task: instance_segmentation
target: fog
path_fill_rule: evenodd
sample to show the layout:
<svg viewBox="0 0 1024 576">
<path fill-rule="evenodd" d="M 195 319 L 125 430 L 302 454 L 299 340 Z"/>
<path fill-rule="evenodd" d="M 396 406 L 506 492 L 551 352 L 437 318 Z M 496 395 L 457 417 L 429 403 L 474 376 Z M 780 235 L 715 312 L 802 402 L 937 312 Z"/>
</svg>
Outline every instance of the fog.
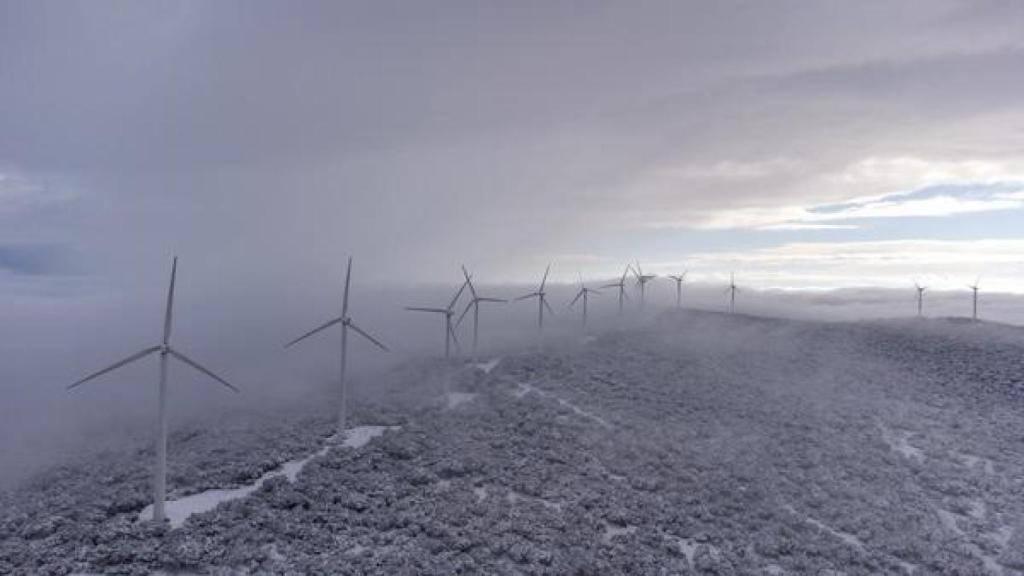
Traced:
<svg viewBox="0 0 1024 576">
<path fill-rule="evenodd" d="M 9 484 L 34 471 L 104 447 L 121 447 L 149 442 L 155 420 L 157 362 L 154 356 L 68 392 L 64 387 L 84 375 L 160 340 L 169 261 L 147 266 L 147 277 L 115 279 L 125 290 L 96 289 L 95 296 L 85 301 L 53 295 L 19 295 L 0 331 L 0 362 L 5 368 L 0 438 L 4 482 Z M 171 362 L 171 429 L 186 422 L 214 422 L 232 412 L 272 415 L 274 410 L 335 403 L 340 333 L 332 328 L 286 351 L 282 344 L 340 313 L 342 269 L 302 278 L 281 278 L 262 270 L 229 281 L 225 272 L 180 260 L 172 344 L 242 389 L 238 396 L 180 363 Z M 351 340 L 349 371 L 356 388 L 372 395 L 373 383 L 399 362 L 443 356 L 442 318 L 438 315 L 407 311 L 406 306 L 444 307 L 460 284 L 412 284 L 403 286 L 362 281 L 362 272 L 373 264 L 355 260 L 350 312 L 357 324 L 385 342 L 393 351 L 385 354 L 355 335 Z M 856 321 L 877 318 L 910 318 L 917 312 L 914 290 L 853 289 L 821 292 L 759 290 L 738 284 L 737 313 L 825 321 Z M 480 345 L 482 357 L 521 352 L 537 345 L 537 301 L 533 299 L 481 305 Z M 639 294 L 629 278 L 625 315 L 617 316 L 617 289 L 607 288 L 590 298 L 588 334 L 644 325 L 675 303 L 675 283 L 658 277 L 649 284 L 646 308 L 639 309 Z M 549 281 L 548 298 L 557 315 L 545 317 L 545 344 L 550 347 L 578 347 L 583 337 L 580 306 L 567 308 L 579 286 Z M 1024 307 L 1019 296 L 980 292 L 980 317 L 995 322 L 1024 324 Z M 724 285 L 688 281 L 683 288 L 684 307 L 726 313 L 728 301 Z M 931 317 L 970 315 L 970 291 L 954 292 L 925 292 L 925 315 Z M 497 284 L 475 275 L 479 294 L 512 300 L 536 289 L 536 284 Z M 468 357 L 472 340 L 470 313 L 458 330 L 463 359 Z M 616 280 L 594 278 L 587 285 L 596 287 Z M 460 315 L 468 302 L 464 294 L 456 308 Z M 731 336 L 704 333 L 710 342 Z M 460 278 L 457 266 L 450 267 L 452 280 Z"/>
</svg>

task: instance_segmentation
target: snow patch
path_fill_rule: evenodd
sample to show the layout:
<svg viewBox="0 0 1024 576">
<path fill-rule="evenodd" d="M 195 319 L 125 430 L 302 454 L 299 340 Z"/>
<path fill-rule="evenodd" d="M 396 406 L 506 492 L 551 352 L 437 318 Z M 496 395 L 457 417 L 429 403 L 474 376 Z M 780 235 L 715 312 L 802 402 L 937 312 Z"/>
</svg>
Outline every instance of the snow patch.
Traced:
<svg viewBox="0 0 1024 576">
<path fill-rule="evenodd" d="M 791 505 L 785 505 L 784 509 L 819 529 L 832 535 L 838 538 L 848 545 L 857 549 L 863 551 L 865 547 L 863 542 L 854 535 L 849 533 L 838 530 L 814 518 L 799 512 Z"/>
<path fill-rule="evenodd" d="M 342 445 L 349 448 L 358 448 L 363 446 L 376 437 L 381 436 L 385 432 L 391 430 L 398 430 L 401 426 L 359 426 L 346 431 L 346 438 Z"/>
<path fill-rule="evenodd" d="M 699 544 L 695 540 L 688 538 L 684 538 L 674 535 L 664 534 L 665 537 L 675 543 L 680 551 L 683 553 L 691 567 L 693 566 L 695 554 Z M 711 547 L 714 553 L 717 553 L 717 548 Z"/>
<path fill-rule="evenodd" d="M 616 537 L 629 535 L 635 533 L 637 529 L 637 527 L 633 525 L 619 526 L 614 525 L 606 521 L 602 521 L 603 529 L 602 539 L 606 543 L 610 543 Z"/>
<path fill-rule="evenodd" d="M 165 513 L 172 529 L 181 527 L 189 516 L 211 510 L 221 503 L 246 497 L 256 491 L 272 478 L 284 475 L 289 482 L 294 482 L 301 471 L 312 459 L 326 454 L 337 437 L 333 436 L 328 439 L 328 445 L 311 455 L 286 462 L 279 467 L 266 473 L 252 483 L 238 488 L 228 489 L 213 489 L 174 500 L 165 501 Z M 383 434 L 387 430 L 399 429 L 399 426 L 359 426 L 346 431 L 341 447 L 356 448 L 364 446 L 372 439 Z M 142 521 L 152 519 L 154 505 L 150 504 L 141 511 L 138 518 Z"/>
<path fill-rule="evenodd" d="M 603 427 L 608 428 L 612 428 L 610 423 L 597 415 L 581 408 L 569 401 L 535 387 L 527 383 L 517 382 L 517 389 L 512 393 L 516 398 L 520 399 L 531 393 L 535 393 L 543 398 L 555 400 L 561 405 L 569 409 L 579 416 L 595 421 Z"/>
<path fill-rule="evenodd" d="M 457 392 L 449 392 L 446 396 L 446 404 L 448 409 L 452 409 L 460 405 L 474 400 L 479 395 L 475 393 Z"/>
<path fill-rule="evenodd" d="M 968 538 L 957 522 L 958 515 L 947 510 L 941 509 L 936 509 L 938 515 L 943 525 L 950 531 L 962 537 L 965 547 L 976 557 L 981 561 L 989 573 L 999 574 L 1003 574 L 1004 570 L 1002 566 L 997 560 L 995 556 L 988 554 L 980 547 Z M 1003 537 L 1005 526 L 1004 529 L 1000 529 L 998 535 Z M 1006 535 L 1007 543 L 1010 535 Z"/>
<path fill-rule="evenodd" d="M 476 363 L 471 365 L 481 370 L 486 374 L 489 374 L 501 361 L 503 357 L 496 357 L 486 362 Z"/>
<path fill-rule="evenodd" d="M 910 432 L 895 432 L 880 422 L 879 426 L 881 430 L 883 441 L 888 445 L 890 449 L 900 454 L 906 458 L 919 462 L 923 462 L 925 458 L 924 452 L 920 449 L 910 444 L 908 440 Z"/>
<path fill-rule="evenodd" d="M 964 466 L 972 470 L 981 465 L 982 470 L 987 474 L 991 475 L 995 474 L 994 464 L 990 459 L 971 454 L 962 453 L 957 455 L 963 462 Z"/>
</svg>

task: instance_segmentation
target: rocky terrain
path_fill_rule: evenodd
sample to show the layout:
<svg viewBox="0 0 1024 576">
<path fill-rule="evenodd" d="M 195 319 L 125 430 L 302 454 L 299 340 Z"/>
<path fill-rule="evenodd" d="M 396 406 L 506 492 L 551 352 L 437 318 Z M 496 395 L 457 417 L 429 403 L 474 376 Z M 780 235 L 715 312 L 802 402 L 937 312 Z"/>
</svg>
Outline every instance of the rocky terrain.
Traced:
<svg viewBox="0 0 1024 576">
<path fill-rule="evenodd" d="M 0 574 L 120 573 L 289 574 L 1024 574 L 1024 334 L 1012 328 L 941 321 L 850 323 L 815 323 L 692 312 L 664 314 L 642 328 L 611 331 L 570 346 L 506 355 L 496 365 L 411 361 L 368 383 L 355 406 L 355 423 L 394 427 L 360 447 L 336 446 L 311 459 L 292 481 L 285 475 L 270 477 L 250 494 L 191 517 L 176 529 L 137 520 L 149 497 L 149 453 L 103 453 L 47 472 L 0 496 Z M 215 428 L 176 430 L 171 439 L 169 498 L 251 483 L 290 460 L 316 454 L 333 431 L 330 410 L 312 408 Z"/>
</svg>

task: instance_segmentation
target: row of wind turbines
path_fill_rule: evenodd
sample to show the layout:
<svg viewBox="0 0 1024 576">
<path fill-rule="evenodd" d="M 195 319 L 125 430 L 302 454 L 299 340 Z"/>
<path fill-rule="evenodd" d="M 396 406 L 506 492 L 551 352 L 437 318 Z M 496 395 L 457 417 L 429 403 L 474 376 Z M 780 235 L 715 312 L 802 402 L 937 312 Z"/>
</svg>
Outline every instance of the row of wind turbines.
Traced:
<svg viewBox="0 0 1024 576">
<path fill-rule="evenodd" d="M 153 521 L 163 523 L 166 518 L 166 484 L 168 427 L 167 394 L 169 359 L 174 359 L 192 368 L 235 393 L 241 392 L 237 387 L 171 345 L 177 264 L 178 259 L 174 256 L 167 295 L 162 338 L 160 343 L 145 348 L 104 368 L 91 373 L 66 387 L 69 391 L 102 376 L 155 354 L 159 355 L 158 388 L 158 410 L 153 481 Z M 384 352 L 390 351 L 385 344 L 355 323 L 349 313 L 349 299 L 352 275 L 352 260 L 350 256 L 347 264 L 340 314 L 285 344 L 288 348 L 336 325 L 341 326 L 338 426 L 334 440 L 343 441 L 347 426 L 348 399 L 346 380 L 349 331 L 353 332 Z M 473 312 L 473 354 L 475 359 L 479 338 L 479 321 L 480 305 L 484 303 L 505 303 L 505 299 L 483 296 L 478 293 L 468 270 L 462 266 L 463 281 L 455 295 L 444 308 L 424 307 L 408 307 L 407 310 L 439 314 L 443 317 L 445 334 L 445 358 L 450 357 L 452 344 L 458 345 L 455 329 L 466 317 L 469 312 Z M 550 269 L 549 265 L 537 290 L 515 300 L 538 299 L 538 326 L 542 331 L 545 310 L 554 315 L 545 290 Z M 583 322 L 586 323 L 589 296 L 600 292 L 583 285 L 581 277 L 580 290 L 569 306 L 583 298 Z M 623 299 L 627 297 L 625 288 L 627 277 L 632 268 L 628 266 L 618 282 L 606 286 L 619 288 L 619 312 L 623 311 Z M 458 319 L 453 322 L 459 300 L 468 287 L 470 300 Z M 639 264 L 635 273 L 643 301 L 644 285 L 655 276 L 639 273 Z M 678 281 L 681 285 L 685 272 Z"/>
<path fill-rule="evenodd" d="M 975 322 L 979 321 L 978 310 L 978 301 L 980 286 L 980 277 L 978 277 L 973 284 L 969 284 L 966 286 L 972 293 L 972 314 L 971 319 Z M 915 282 L 915 287 L 917 300 L 917 317 L 923 317 L 923 309 L 924 297 L 927 287 Z"/>
<path fill-rule="evenodd" d="M 171 345 L 177 261 L 174 256 L 167 296 L 162 337 L 160 341 L 106 367 L 91 373 L 67 386 L 69 390 L 155 354 L 159 356 L 158 381 L 158 410 L 153 481 L 153 520 L 162 524 L 165 520 L 168 421 L 167 394 L 169 361 L 173 359 L 195 370 L 235 393 L 241 391 L 234 385 Z M 349 299 L 352 276 L 352 257 L 347 262 L 340 314 L 285 344 L 286 349 L 337 325 L 341 327 L 338 425 L 333 441 L 343 441 L 347 428 L 348 399 L 346 377 L 349 331 L 353 332 L 384 352 L 391 351 L 384 343 L 354 322 L 349 313 Z M 455 294 L 444 307 L 406 307 L 410 311 L 437 314 L 443 318 L 445 358 L 450 358 L 452 345 L 459 346 L 456 330 L 471 311 L 473 321 L 472 356 L 476 360 L 479 338 L 480 304 L 507 303 L 506 299 L 480 295 L 468 270 L 463 265 L 461 269 L 463 280 Z M 599 288 L 617 290 L 618 314 L 624 314 L 624 301 L 628 299 L 627 280 L 632 273 L 641 309 L 645 306 L 647 285 L 658 276 L 644 273 L 637 261 L 635 268 L 629 264 L 618 279 Z M 543 334 L 545 312 L 554 316 L 555 312 L 549 302 L 546 288 L 551 265 L 546 268 L 538 289 L 513 299 L 517 301 L 537 299 L 537 329 Z M 589 299 L 600 294 L 602 290 L 588 287 L 580 276 L 578 289 L 568 307 L 581 303 L 583 327 L 587 327 Z M 730 274 L 730 282 L 725 291 L 729 296 L 729 312 L 734 314 L 738 289 L 734 276 Z M 676 307 L 682 306 L 682 288 L 687 273 L 666 276 L 676 283 Z M 970 286 L 973 293 L 973 319 L 977 320 L 979 282 Z M 918 315 L 922 315 L 925 287 L 916 284 Z M 459 301 L 468 288 L 469 301 L 459 316 L 455 317 Z"/>
</svg>

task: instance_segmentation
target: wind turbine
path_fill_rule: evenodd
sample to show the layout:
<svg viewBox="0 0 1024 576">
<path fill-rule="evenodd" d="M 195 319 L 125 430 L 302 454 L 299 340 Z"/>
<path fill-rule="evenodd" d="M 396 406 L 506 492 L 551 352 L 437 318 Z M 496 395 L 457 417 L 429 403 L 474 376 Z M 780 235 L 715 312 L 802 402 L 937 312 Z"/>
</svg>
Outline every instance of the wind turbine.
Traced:
<svg viewBox="0 0 1024 576">
<path fill-rule="evenodd" d="M 237 388 L 177 350 L 170 346 L 170 342 L 177 258 L 174 256 L 167 299 L 162 342 L 158 345 L 149 347 L 107 367 L 93 373 L 75 382 L 66 388 L 70 390 L 91 380 L 155 353 L 159 353 L 158 422 L 155 452 L 156 456 L 153 484 L 154 491 L 153 520 L 162 523 L 165 518 L 167 437 L 168 432 L 166 399 L 167 391 L 168 358 L 173 357 L 216 381 L 235 392 L 240 392 Z"/>
<path fill-rule="evenodd" d="M 352 262 L 353 258 L 349 257 L 347 266 L 342 305 L 341 315 L 302 335 L 289 342 L 284 346 L 287 348 L 336 324 L 340 324 L 342 328 L 341 333 L 340 366 L 340 402 L 338 424 L 336 439 L 343 442 L 346 429 L 347 409 L 346 371 L 347 357 L 348 331 L 352 330 L 385 352 L 390 351 L 387 347 L 368 333 L 354 324 L 348 313 Z"/>
<path fill-rule="evenodd" d="M 736 294 L 739 290 L 735 283 L 734 278 L 734 273 L 730 272 L 730 284 L 726 291 L 726 292 L 730 293 L 730 303 L 729 308 L 730 314 L 733 314 L 735 310 L 735 298 Z"/>
<path fill-rule="evenodd" d="M 972 321 L 978 322 L 978 296 L 980 277 L 978 277 L 973 285 L 968 285 L 968 288 L 972 290 L 973 294 Z"/>
<path fill-rule="evenodd" d="M 923 314 L 923 294 L 927 288 L 920 285 L 915 282 L 915 286 L 917 293 L 917 316 L 922 318 Z"/>
<path fill-rule="evenodd" d="M 636 279 L 636 284 L 639 288 L 640 294 L 640 308 L 643 309 L 645 305 L 645 289 L 647 283 L 657 276 L 649 274 L 647 275 L 643 274 L 639 261 L 636 261 L 636 268 L 634 272 Z"/>
<path fill-rule="evenodd" d="M 679 275 L 668 275 L 669 278 L 676 282 L 677 287 L 676 294 L 676 307 L 679 308 L 681 307 L 681 290 L 682 284 L 685 280 L 688 271 L 684 271 Z"/>
<path fill-rule="evenodd" d="M 546 308 L 554 316 L 554 311 L 550 306 L 547 301 L 545 289 L 546 282 L 550 269 L 550 263 L 546 269 L 542 281 L 538 290 L 515 299 L 519 301 L 535 297 L 538 298 L 538 329 L 542 334 L 543 328 L 544 309 Z"/>
<path fill-rule="evenodd" d="M 472 354 L 474 361 L 477 357 L 479 318 L 479 307 L 481 302 L 505 303 L 508 300 L 490 297 L 482 297 L 478 295 L 472 282 L 471 277 L 465 267 L 461 266 L 465 279 L 465 285 L 470 288 L 471 299 L 455 324 L 457 329 L 471 308 L 473 309 L 473 335 Z"/>
<path fill-rule="evenodd" d="M 628 263 L 619 281 L 611 283 L 601 286 L 601 288 L 618 288 L 618 314 L 621 316 L 623 312 L 623 308 L 624 298 L 628 298 L 625 288 L 625 280 L 632 268 Z"/>
<path fill-rule="evenodd" d="M 407 310 L 442 314 L 444 317 L 445 343 L 445 359 L 450 358 L 450 346 L 453 341 L 458 348 L 459 344 L 452 324 L 452 318 L 454 314 L 454 308 L 465 289 L 468 282 L 468 278 L 460 287 L 446 308 L 414 307 L 406 307 Z"/>
<path fill-rule="evenodd" d="M 598 290 L 587 288 L 584 283 L 581 274 L 579 281 L 580 285 L 580 289 L 574 298 L 569 304 L 570 309 L 573 305 L 582 298 L 582 325 L 585 331 L 587 326 L 588 310 L 588 299 L 590 294 L 601 294 Z"/>
</svg>

